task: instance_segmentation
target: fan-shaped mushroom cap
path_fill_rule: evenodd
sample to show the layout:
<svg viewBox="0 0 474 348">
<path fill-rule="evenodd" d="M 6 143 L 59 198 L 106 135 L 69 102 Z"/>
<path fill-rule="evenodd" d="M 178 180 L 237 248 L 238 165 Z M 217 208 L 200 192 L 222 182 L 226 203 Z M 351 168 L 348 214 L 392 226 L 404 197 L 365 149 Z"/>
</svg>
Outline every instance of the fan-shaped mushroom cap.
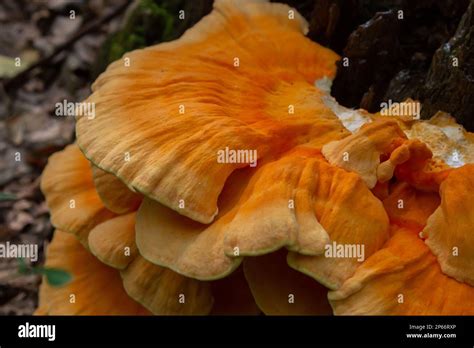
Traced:
<svg viewBox="0 0 474 348">
<path fill-rule="evenodd" d="M 326 183 L 321 168 L 323 160 L 319 151 L 308 146 L 300 146 L 290 151 L 276 161 L 263 165 L 251 179 L 239 203 L 238 211 L 226 231 L 225 242 L 225 253 L 232 257 L 236 249 L 243 256 L 255 256 L 272 252 L 284 246 L 290 250 L 307 255 L 317 255 L 323 253 L 325 244 L 329 241 L 329 236 L 317 219 L 315 209 L 315 200 L 319 198 L 318 194 L 328 188 L 323 187 Z"/>
<path fill-rule="evenodd" d="M 264 164 L 258 168 L 235 173 L 229 180 L 221 196 L 221 212 L 211 225 L 203 225 L 184 218 L 151 200 L 146 199 L 140 208 L 137 219 L 137 245 L 142 255 L 151 262 L 164 266 L 189 277 L 206 280 L 221 278 L 237 267 L 242 256 L 254 256 L 268 253 L 285 246 L 290 250 L 307 255 L 320 255 L 324 253 L 327 244 L 334 240 L 341 242 L 352 240 L 367 244 L 367 252 L 372 253 L 380 247 L 388 237 L 388 219 L 381 203 L 372 194 L 357 175 L 329 165 L 317 150 L 307 147 L 299 147 L 275 161 Z M 351 259 L 344 268 L 339 262 L 339 271 L 335 271 L 331 277 L 346 276 L 346 272 L 352 272 L 357 262 Z M 368 226 L 360 222 L 367 219 L 374 222 Z M 333 264 L 330 260 L 322 270 Z M 247 184 L 248 174 L 253 174 Z M 356 205 L 362 209 L 352 209 Z"/>
<path fill-rule="evenodd" d="M 121 271 L 124 287 L 129 296 L 141 304 L 155 314 L 162 315 L 203 315 L 210 313 L 213 303 L 213 298 L 211 292 L 210 283 L 203 282 L 193 279 L 184 277 L 168 269 L 153 264 L 147 261 L 142 256 L 137 256 L 128 266 L 125 270 Z"/>
<path fill-rule="evenodd" d="M 84 245 L 88 247 L 88 236 L 92 244 L 92 250 L 104 262 L 116 268 L 122 269 L 123 286 L 129 295 L 141 302 L 153 313 L 168 314 L 205 314 L 210 311 L 212 304 L 212 296 L 210 290 L 210 285 L 197 280 L 184 277 L 170 270 L 150 264 L 137 255 L 134 237 L 135 212 L 118 216 L 105 208 L 95 189 L 90 165 L 76 145 L 70 145 L 64 150 L 52 156 L 44 172 L 42 182 L 42 189 L 46 196 L 51 211 L 53 224 L 57 227 L 62 226 L 68 228 L 68 232 L 73 232 Z M 188 305 L 182 305 L 177 297 L 182 294 L 188 298 Z M 125 255 L 123 250 L 125 246 L 130 246 L 130 256 Z M 159 290 L 159 295 L 149 293 Z M 74 205 L 70 205 L 70 199 L 74 199 Z"/>
<path fill-rule="evenodd" d="M 179 40 L 135 51 L 126 55 L 130 65 L 119 59 L 93 84 L 93 93 L 86 102 L 95 103 L 95 119 L 79 118 L 76 127 L 79 146 L 89 160 L 101 169 L 115 174 L 130 187 L 192 219 L 202 223 L 210 223 L 218 213 L 217 200 L 228 177 L 236 169 L 246 167 L 249 163 L 218 163 L 218 152 L 226 149 L 256 151 L 259 162 L 269 155 L 281 153 L 300 143 L 304 143 L 321 135 L 321 119 L 327 124 L 326 128 L 344 132 L 339 121 L 321 101 L 321 94 L 312 84 L 317 78 L 334 75 L 337 54 L 310 41 L 302 34 L 307 25 L 301 15 L 289 16 L 289 6 L 253 0 L 246 1 L 244 6 L 233 0 L 217 0 L 213 12 L 185 33 Z"/>
<path fill-rule="evenodd" d="M 83 244 L 87 246 L 87 240 L 89 232 L 93 227 L 102 222 L 116 215 L 107 209 L 106 209 L 96 191 L 92 177 L 90 165 L 77 146 L 73 144 L 68 146 L 62 151 L 56 153 L 51 156 L 45 169 L 42 175 L 41 184 L 41 189 L 45 196 L 50 211 L 52 224 L 58 229 L 67 232 L 75 234 Z"/>
<path fill-rule="evenodd" d="M 275 252 L 261 256 L 255 257 L 249 257 L 244 260 L 244 272 L 254 297 L 258 305 L 265 314 L 270 315 L 331 315 L 332 311 L 327 299 L 327 289 L 307 276 L 290 268 L 286 261 L 287 251 L 282 249 Z"/>
<path fill-rule="evenodd" d="M 112 174 L 108 173 L 93 165 L 92 164 L 92 169 L 94 184 L 96 190 L 106 208 L 117 214 L 123 214 L 137 210 L 142 200 L 142 196 L 139 194 L 131 190 L 118 178 Z"/>
<path fill-rule="evenodd" d="M 170 268 L 188 276 L 200 279 L 213 279 L 220 278 L 228 274 L 240 264 L 241 256 L 256 255 L 267 253 L 284 246 L 312 254 L 321 253 L 328 238 L 326 233 L 316 220 L 314 211 L 309 203 L 305 203 L 312 194 L 313 163 L 308 165 L 304 157 L 289 157 L 256 168 L 233 173 L 220 197 L 221 212 L 211 225 L 203 225 L 185 218 L 154 201 L 146 199 L 139 210 L 137 228 L 137 243 L 141 253 L 150 261 Z M 311 219 L 302 220 L 299 228 L 296 214 L 302 214 Z M 298 197 L 293 196 L 297 190 Z M 297 200 L 293 204 L 289 200 Z"/>
<path fill-rule="evenodd" d="M 88 238 L 88 243 L 90 251 L 100 260 L 104 263 L 110 266 L 119 269 L 125 269 L 131 261 L 139 254 L 135 242 L 135 220 L 136 213 L 132 212 L 124 215 L 121 215 L 101 223 L 94 227 L 91 231 Z"/>
<path fill-rule="evenodd" d="M 353 277 L 347 280 L 339 290 L 329 292 L 328 297 L 336 315 L 474 315 L 474 288 L 458 281 L 443 274 L 435 258 L 417 234 L 409 230 L 398 228 L 385 247 L 368 258 L 356 271 Z"/>
<path fill-rule="evenodd" d="M 289 254 L 288 261 L 290 266 L 312 277 L 329 288 L 334 289 L 338 288 L 344 280 L 351 276 L 361 261 L 352 255 L 340 258 L 328 253 L 326 258 L 326 251 L 334 243 L 346 246 L 364 247 L 364 257 L 367 257 L 379 249 L 385 242 L 389 235 L 389 224 L 388 217 L 381 202 L 371 193 L 364 182 L 358 175 L 330 165 L 324 161 L 318 161 L 313 168 L 312 176 L 314 183 L 312 194 L 313 200 L 312 210 L 315 214 L 317 219 L 327 233 L 330 239 L 324 247 L 324 253 L 316 256 L 308 256 L 293 252 Z"/>
<path fill-rule="evenodd" d="M 237 268 L 241 262 L 241 257 L 230 257 L 224 254 L 224 242 L 225 234 L 235 214 L 232 208 L 238 200 L 243 189 L 248 176 L 255 169 L 248 169 L 242 172 L 237 172 L 226 186 L 220 198 L 220 211 L 219 216 L 211 225 L 204 225 L 183 216 L 153 200 L 145 198 L 137 214 L 136 235 L 136 240 L 139 251 L 150 262 L 167 267 L 181 274 L 198 279 L 207 280 L 222 278 Z"/>
<path fill-rule="evenodd" d="M 39 307 L 36 312 L 37 315 L 150 315 L 151 313 L 128 296 L 124 290 L 119 273 L 115 270 L 105 265 L 99 261 L 85 249 L 73 235 L 56 230 L 52 241 L 47 250 L 46 267 L 57 268 L 67 271 L 72 275 L 72 281 L 60 287 L 51 287 L 44 279 L 40 288 L 39 297 Z"/>
<path fill-rule="evenodd" d="M 135 224 L 136 214 L 134 212 L 110 219 L 96 226 L 89 234 L 89 247 L 91 252 L 104 263 L 118 269 L 124 269 L 138 256 L 138 252 L 135 242 Z M 212 295 L 214 300 L 211 315 L 245 315 L 258 314 L 260 311 L 256 305 L 251 294 L 241 268 L 226 277 L 211 283 Z M 148 282 L 152 282 L 157 269 L 149 264 L 142 261 L 151 270 Z M 130 291 L 138 292 L 142 290 L 130 286 Z M 160 296 L 169 294 L 160 290 Z M 127 279 L 131 278 L 135 275 L 129 274 Z M 166 208 L 163 208 L 169 212 L 177 214 Z M 147 283 L 147 279 L 142 279 L 143 283 Z M 155 303 L 150 303 L 149 306 L 155 306 Z M 156 313 L 162 313 L 159 308 Z"/>
<path fill-rule="evenodd" d="M 434 254 L 436 255 L 444 273 L 458 280 L 474 286 L 474 165 L 467 165 L 452 171 L 440 187 L 441 205 L 428 220 L 425 228 L 422 233 L 426 238 L 426 243 Z"/>
</svg>

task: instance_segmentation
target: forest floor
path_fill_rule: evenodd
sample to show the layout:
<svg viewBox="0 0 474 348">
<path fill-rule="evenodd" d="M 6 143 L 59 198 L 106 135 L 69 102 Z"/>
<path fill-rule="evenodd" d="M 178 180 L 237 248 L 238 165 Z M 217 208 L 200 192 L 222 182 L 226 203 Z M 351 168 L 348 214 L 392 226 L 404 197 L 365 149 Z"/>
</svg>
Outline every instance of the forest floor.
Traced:
<svg viewBox="0 0 474 348">
<path fill-rule="evenodd" d="M 111 33 L 116 31 L 124 15 L 123 10 L 102 23 L 96 23 L 123 5 L 126 1 L 108 0 L 74 1 L 61 0 L 35 1 L 22 0 L 0 2 L 0 9 L 0 94 L 0 243 L 25 244 L 38 245 L 39 254 L 37 265 L 43 264 L 43 251 L 53 232 L 46 204 L 39 187 L 41 174 L 49 155 L 74 141 L 74 117 L 58 117 L 54 115 L 55 104 L 64 100 L 75 102 L 83 100 L 90 92 L 90 85 L 94 78 L 94 70 L 100 48 Z M 31 315 L 37 306 L 38 288 L 42 278 L 38 275 L 19 275 L 19 260 L 14 258 L 0 258 L 0 315 Z M 96 26 L 77 40 L 73 38 L 92 22 Z M 26 74 L 21 72 L 37 62 L 41 62 L 39 67 Z"/>
</svg>

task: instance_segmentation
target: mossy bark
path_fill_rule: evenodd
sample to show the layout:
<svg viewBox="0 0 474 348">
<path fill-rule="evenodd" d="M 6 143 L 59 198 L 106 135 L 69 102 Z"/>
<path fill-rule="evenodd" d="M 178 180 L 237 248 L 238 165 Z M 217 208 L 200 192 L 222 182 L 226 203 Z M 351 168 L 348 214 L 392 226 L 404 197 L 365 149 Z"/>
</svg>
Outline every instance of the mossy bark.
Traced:
<svg viewBox="0 0 474 348">
<path fill-rule="evenodd" d="M 211 11 L 213 0 L 195 0 L 191 1 L 183 0 L 137 0 L 129 8 L 121 26 L 121 29 L 109 38 L 100 51 L 98 62 L 94 70 L 94 75 L 96 76 L 105 70 L 110 63 L 122 57 L 126 52 L 179 38 L 184 32 Z"/>
</svg>

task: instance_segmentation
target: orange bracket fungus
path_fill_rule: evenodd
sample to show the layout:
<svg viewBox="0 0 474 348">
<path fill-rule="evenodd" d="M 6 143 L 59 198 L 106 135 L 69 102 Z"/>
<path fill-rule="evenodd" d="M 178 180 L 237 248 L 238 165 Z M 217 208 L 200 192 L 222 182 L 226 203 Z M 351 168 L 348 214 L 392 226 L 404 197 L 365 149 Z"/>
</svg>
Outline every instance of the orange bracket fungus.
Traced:
<svg viewBox="0 0 474 348">
<path fill-rule="evenodd" d="M 77 141 L 51 157 L 40 182 L 57 232 L 47 250 L 47 264 L 70 271 L 74 280 L 59 289 L 42 284 L 37 314 L 174 315 L 232 314 L 307 315 L 474 314 L 474 205 L 474 168 L 472 161 L 473 136 L 442 115 L 428 121 L 366 113 L 354 119 L 358 126 L 350 126 L 351 118 L 316 82 L 335 78 L 337 54 L 305 38 L 308 24 L 299 13 L 289 17 L 290 6 L 257 0 L 215 0 L 214 10 L 177 40 L 127 53 L 129 65 L 118 59 L 96 80 L 86 101 L 95 105 L 95 118 L 77 117 Z M 450 156 L 457 150 L 457 162 Z"/>
</svg>

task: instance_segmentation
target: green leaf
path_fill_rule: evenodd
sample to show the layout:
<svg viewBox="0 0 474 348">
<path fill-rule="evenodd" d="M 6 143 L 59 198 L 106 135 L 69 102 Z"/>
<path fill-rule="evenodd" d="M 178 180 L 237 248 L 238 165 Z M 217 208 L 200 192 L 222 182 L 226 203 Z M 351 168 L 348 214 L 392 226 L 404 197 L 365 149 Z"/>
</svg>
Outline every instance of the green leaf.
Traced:
<svg viewBox="0 0 474 348">
<path fill-rule="evenodd" d="M 17 199 L 15 195 L 9 193 L 1 192 L 0 193 L 0 201 L 15 200 Z"/>
<path fill-rule="evenodd" d="M 68 272 L 64 270 L 56 268 L 50 268 L 46 267 L 41 269 L 46 278 L 49 285 L 56 287 L 58 287 L 66 284 L 72 280 L 72 275 Z"/>
<path fill-rule="evenodd" d="M 19 273 L 25 275 L 30 274 L 31 272 L 29 268 L 25 262 L 26 261 L 22 258 L 21 258 L 17 260 L 19 264 L 18 271 Z"/>
<path fill-rule="evenodd" d="M 18 269 L 18 273 L 24 275 L 37 274 L 45 276 L 48 284 L 54 287 L 58 287 L 67 284 L 72 279 L 72 275 L 68 272 L 64 270 L 57 268 L 42 267 L 36 266 L 31 266 L 26 263 L 24 259 L 20 258 L 18 261 L 19 264 Z"/>
</svg>

